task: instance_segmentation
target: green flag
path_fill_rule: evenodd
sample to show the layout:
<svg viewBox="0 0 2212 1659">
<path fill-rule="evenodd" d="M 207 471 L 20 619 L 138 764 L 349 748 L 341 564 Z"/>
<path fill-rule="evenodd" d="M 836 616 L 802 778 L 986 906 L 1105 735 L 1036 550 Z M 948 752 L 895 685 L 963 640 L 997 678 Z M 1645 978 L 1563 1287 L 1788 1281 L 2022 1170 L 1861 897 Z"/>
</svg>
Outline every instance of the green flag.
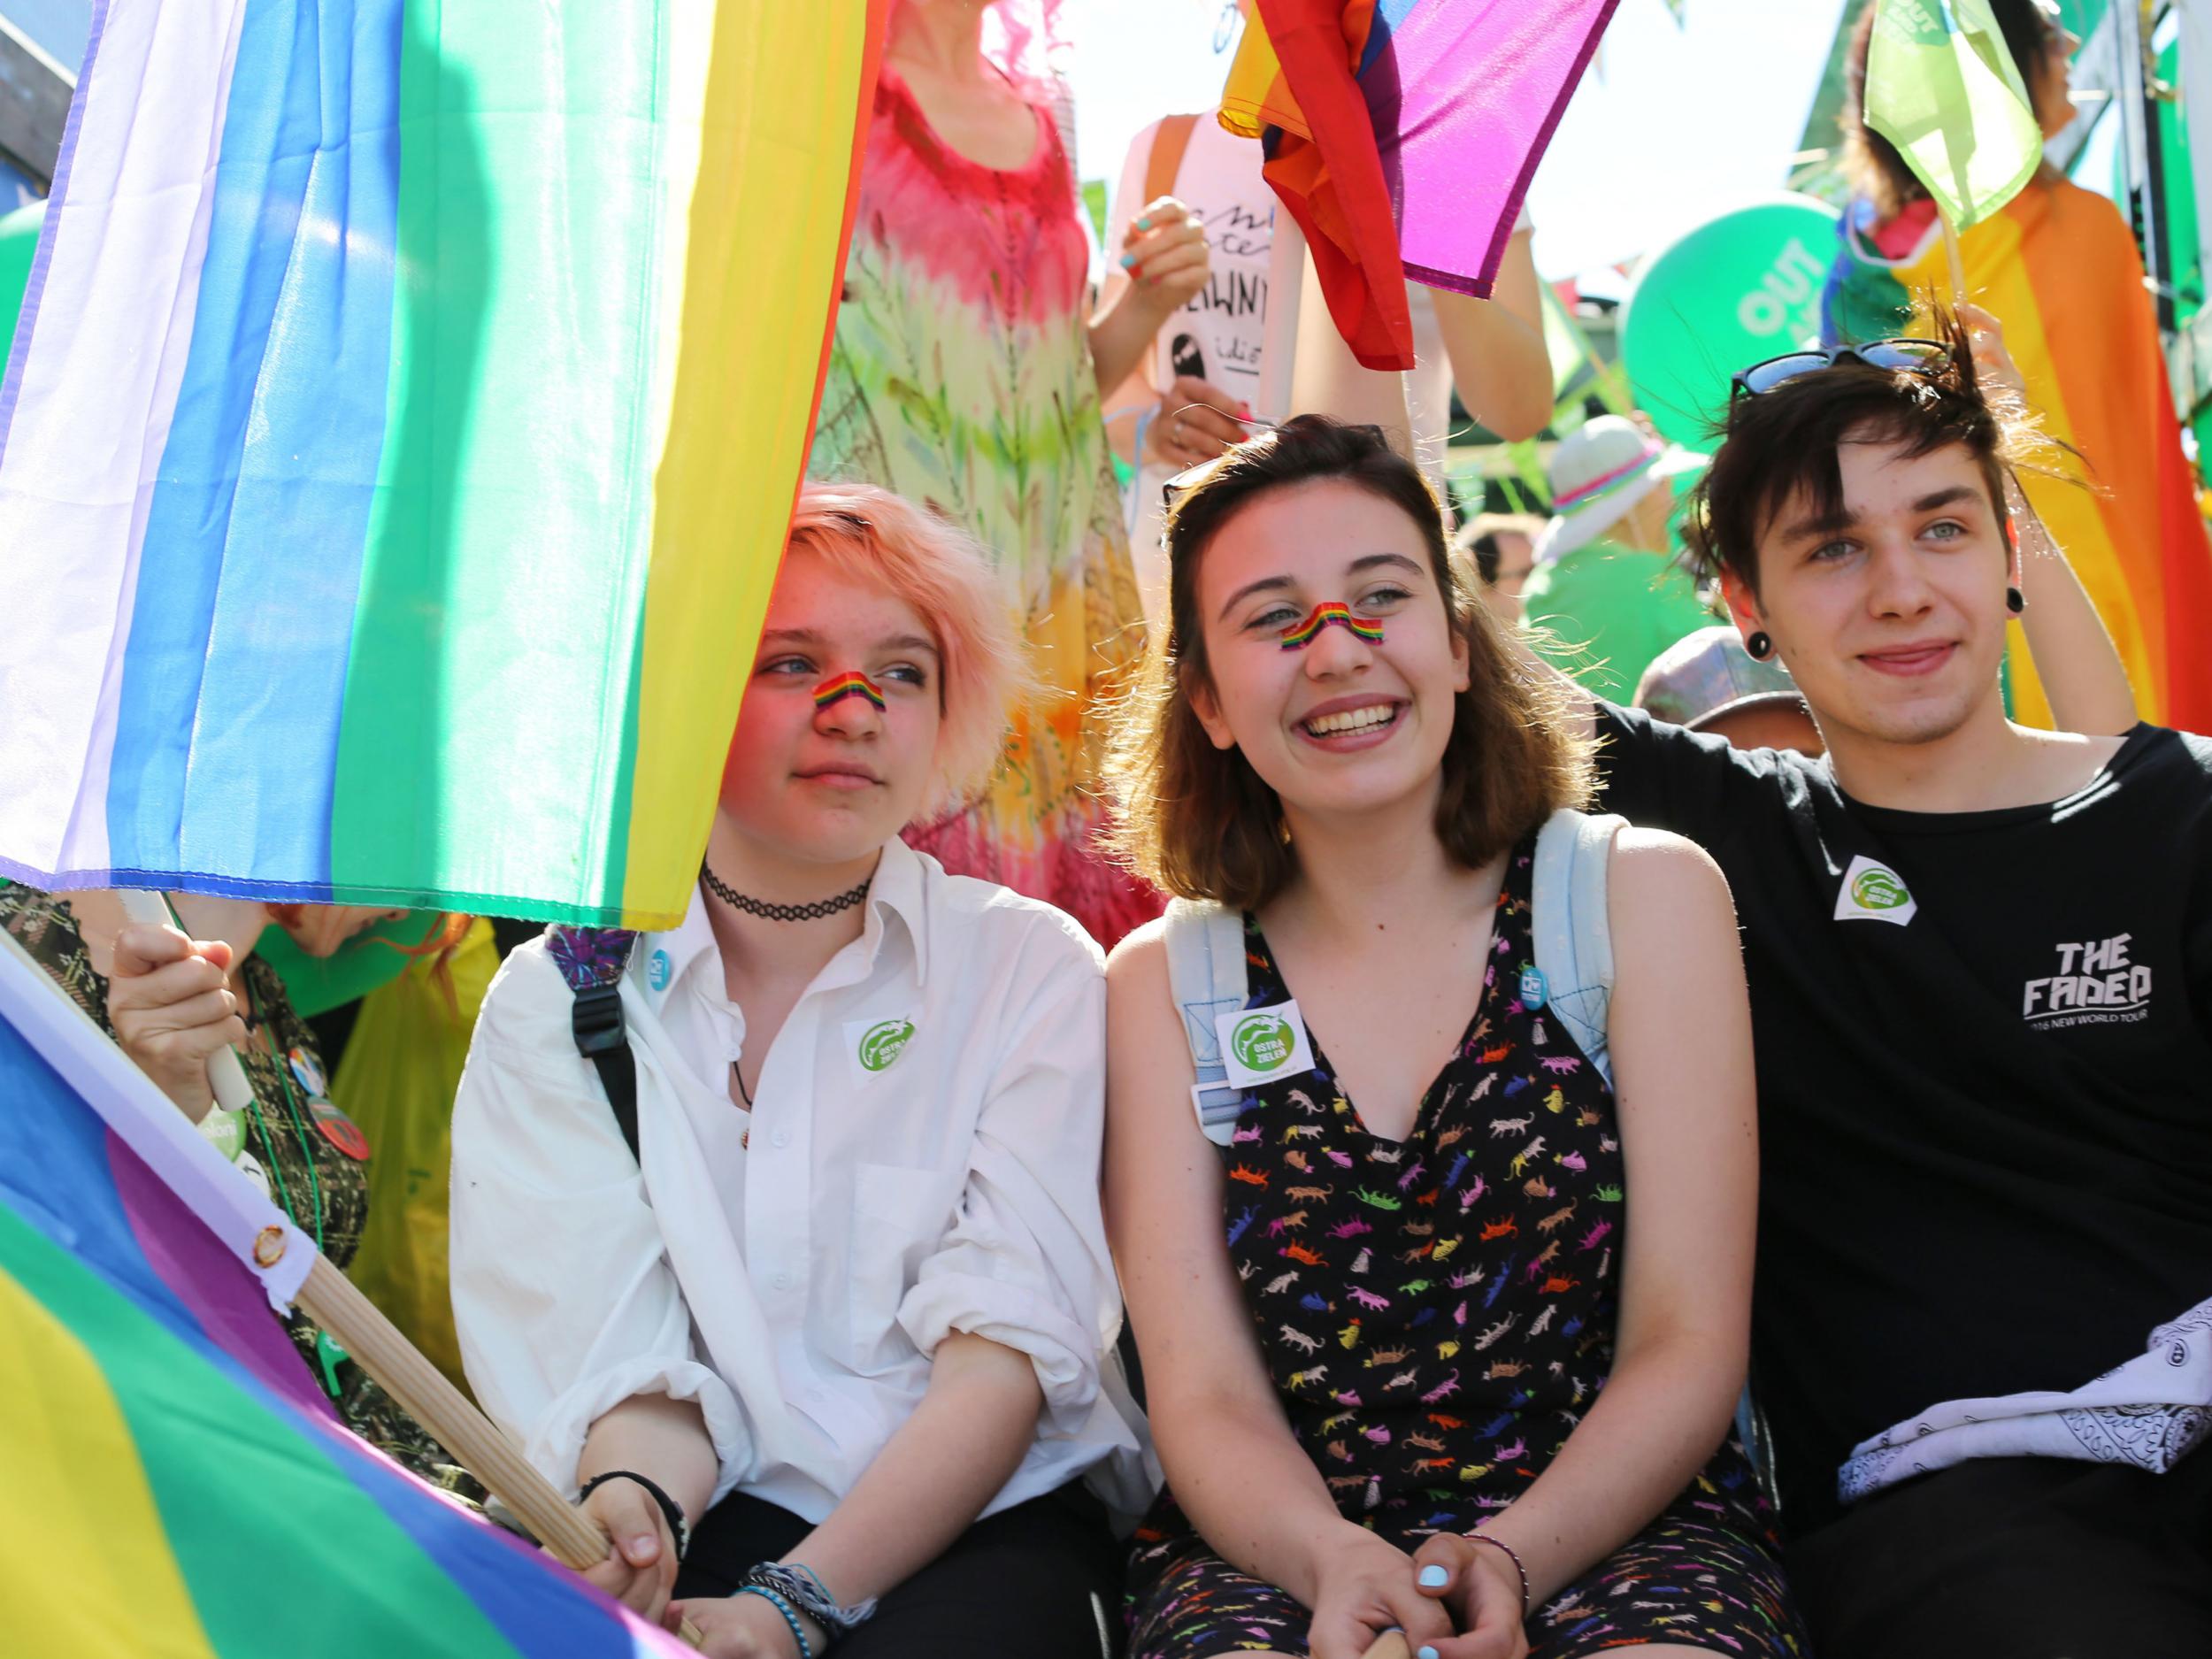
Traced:
<svg viewBox="0 0 2212 1659">
<path fill-rule="evenodd" d="M 1895 144 L 1909 167 L 1957 228 L 1963 229 L 1998 211 L 2033 177 L 2042 157 L 2041 134 L 2024 86 L 1986 0 L 1878 0 L 1865 90 L 1866 124 Z"/>
</svg>

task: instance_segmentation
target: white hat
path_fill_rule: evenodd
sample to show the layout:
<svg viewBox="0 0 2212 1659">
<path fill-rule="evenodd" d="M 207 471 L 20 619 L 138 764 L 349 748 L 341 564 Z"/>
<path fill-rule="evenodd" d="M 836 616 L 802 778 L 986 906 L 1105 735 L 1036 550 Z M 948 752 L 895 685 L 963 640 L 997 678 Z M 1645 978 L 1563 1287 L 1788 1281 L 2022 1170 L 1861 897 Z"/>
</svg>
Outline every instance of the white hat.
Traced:
<svg viewBox="0 0 2212 1659">
<path fill-rule="evenodd" d="M 1593 541 L 1630 512 L 1663 480 L 1702 467 L 1709 459 L 1671 444 L 1662 445 L 1628 419 L 1609 415 L 1595 418 L 1559 443 L 1550 463 L 1548 477 L 1555 511 L 1539 540 L 1533 557 L 1539 565 L 1549 563 Z"/>
</svg>

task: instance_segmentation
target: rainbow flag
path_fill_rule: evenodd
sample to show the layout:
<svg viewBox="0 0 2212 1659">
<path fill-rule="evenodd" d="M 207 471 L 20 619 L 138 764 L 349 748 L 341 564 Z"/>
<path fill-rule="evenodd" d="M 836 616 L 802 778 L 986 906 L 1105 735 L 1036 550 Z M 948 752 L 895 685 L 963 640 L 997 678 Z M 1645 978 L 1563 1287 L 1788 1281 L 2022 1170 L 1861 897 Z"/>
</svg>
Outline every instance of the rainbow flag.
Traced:
<svg viewBox="0 0 2212 1659">
<path fill-rule="evenodd" d="M 0 873 L 51 887 L 152 886 L 662 927 L 682 914 L 798 480 L 825 360 L 887 0 L 795 6 L 769 0 L 102 0 L 0 396 L 0 524 L 10 605 L 0 663 Z"/>
<path fill-rule="evenodd" d="M 1263 140 L 1266 178 L 1303 230 L 1333 318 L 1360 363 L 1375 369 L 1414 367 L 1413 334 L 1404 280 L 1487 297 L 1540 159 L 1617 5 L 1613 0 L 1258 0 L 1225 87 L 1218 119 L 1229 132 Z"/>
<path fill-rule="evenodd" d="M 2212 731 L 2212 551 L 2197 502 L 2197 478 L 2184 452 L 2156 323 L 2132 234 L 2110 202 L 2065 181 L 2032 184 L 1960 237 L 1969 296 L 1997 316 L 2047 432 L 2078 451 L 2096 492 L 2032 476 L 2024 480 L 2029 500 L 2076 570 L 2117 646 L 2144 718 L 2192 731 Z M 1883 254 L 1864 203 L 1842 218 L 1840 250 L 1824 300 L 1824 332 L 1831 342 L 1877 339 L 1907 331 L 1913 292 L 1949 293 L 1940 229 L 1924 204 L 1925 227 L 1893 227 L 1880 233 L 1893 251 Z M 2051 712 L 2016 624 L 2008 664 L 2015 718 L 2047 727 Z"/>
<path fill-rule="evenodd" d="M 185 1121 L 19 953 L 0 949 L 0 1445 L 7 1448 L 8 1479 L 0 1491 L 0 1547 L 57 1570 L 11 1571 L 3 1624 L 9 1654 L 251 1659 L 311 1653 L 331 1659 L 448 1655 L 453 1659 L 627 1659 L 685 1652 L 514 1538 L 455 1507 L 338 1426 L 269 1306 L 263 1284 L 109 1125 L 144 1110 Z M 257 1198 L 225 1168 L 221 1178 Z"/>
</svg>

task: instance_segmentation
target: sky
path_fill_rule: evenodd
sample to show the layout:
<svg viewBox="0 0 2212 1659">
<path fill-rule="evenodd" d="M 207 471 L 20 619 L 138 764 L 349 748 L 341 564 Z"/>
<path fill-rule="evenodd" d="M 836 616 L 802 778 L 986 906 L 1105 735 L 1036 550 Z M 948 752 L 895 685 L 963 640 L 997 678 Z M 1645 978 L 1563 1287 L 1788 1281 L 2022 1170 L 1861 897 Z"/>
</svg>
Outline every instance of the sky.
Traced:
<svg viewBox="0 0 2212 1659">
<path fill-rule="evenodd" d="M 1555 280 L 1649 251 L 1712 215 L 1778 191 L 1800 139 L 1844 0 L 1686 0 L 1686 23 L 1678 29 L 1663 0 L 1621 0 L 1597 64 L 1585 78 L 1557 131 L 1531 194 L 1539 272 Z M 1212 50 L 1224 0 L 1065 0 L 1078 122 L 1079 165 L 1085 178 L 1117 179 L 1130 138 L 1162 112 L 1211 106 L 1229 60 Z"/>
</svg>

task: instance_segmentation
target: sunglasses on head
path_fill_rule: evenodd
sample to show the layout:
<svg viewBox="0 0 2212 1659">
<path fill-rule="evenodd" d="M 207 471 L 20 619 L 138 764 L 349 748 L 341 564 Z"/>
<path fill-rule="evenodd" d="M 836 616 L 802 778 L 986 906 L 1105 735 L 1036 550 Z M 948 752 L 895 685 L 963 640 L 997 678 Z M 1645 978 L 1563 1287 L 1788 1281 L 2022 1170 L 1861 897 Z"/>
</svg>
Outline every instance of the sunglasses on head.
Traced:
<svg viewBox="0 0 2212 1659">
<path fill-rule="evenodd" d="M 1886 371 L 1899 371 L 1932 377 L 1953 366 L 1952 349 L 1943 342 L 1906 337 L 1894 337 L 1856 345 L 1787 353 L 1755 365 L 1732 377 L 1732 396 L 1769 394 L 1788 382 L 1848 361 Z"/>
</svg>

